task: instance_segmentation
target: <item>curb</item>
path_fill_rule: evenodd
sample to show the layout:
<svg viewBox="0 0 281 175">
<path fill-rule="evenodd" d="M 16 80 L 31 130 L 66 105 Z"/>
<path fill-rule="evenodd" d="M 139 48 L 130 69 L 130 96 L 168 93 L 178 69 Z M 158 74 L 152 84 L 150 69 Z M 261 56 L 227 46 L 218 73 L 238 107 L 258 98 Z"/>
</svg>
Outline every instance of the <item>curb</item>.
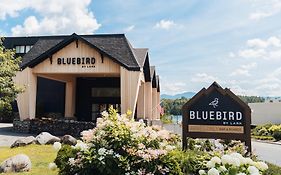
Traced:
<svg viewBox="0 0 281 175">
<path fill-rule="evenodd" d="M 251 139 L 251 141 L 253 141 L 257 142 L 270 144 L 279 145 L 281 146 L 281 142 L 280 141 L 276 142 L 268 141 L 261 140 Z"/>
</svg>

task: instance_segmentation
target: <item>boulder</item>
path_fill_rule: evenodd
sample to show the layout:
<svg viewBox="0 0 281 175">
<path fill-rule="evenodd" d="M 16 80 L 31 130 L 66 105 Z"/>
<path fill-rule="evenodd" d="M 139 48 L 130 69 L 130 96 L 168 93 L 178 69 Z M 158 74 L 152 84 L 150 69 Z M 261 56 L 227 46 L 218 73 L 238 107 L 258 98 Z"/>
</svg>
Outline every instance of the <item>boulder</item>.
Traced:
<svg viewBox="0 0 281 175">
<path fill-rule="evenodd" d="M 36 141 L 35 137 L 31 136 L 23 138 L 21 138 L 17 140 L 10 146 L 11 148 L 25 146 L 36 142 Z"/>
<path fill-rule="evenodd" d="M 43 145 L 48 144 L 53 144 L 55 142 L 60 142 L 60 138 L 57 137 L 50 134 L 51 133 L 45 132 L 40 133 L 37 137 L 36 135 L 36 140 L 39 144 Z"/>
<path fill-rule="evenodd" d="M 11 157 L 2 162 L 0 166 L 0 173 L 5 172 L 3 173 L 16 172 L 21 172 L 28 171 L 30 170 L 32 165 L 30 160 L 28 156 L 24 154 L 18 154 L 18 155 Z"/>
<path fill-rule="evenodd" d="M 77 139 L 76 139 L 70 135 L 64 135 L 61 139 L 61 143 L 71 145 L 76 145 L 77 141 Z"/>
</svg>

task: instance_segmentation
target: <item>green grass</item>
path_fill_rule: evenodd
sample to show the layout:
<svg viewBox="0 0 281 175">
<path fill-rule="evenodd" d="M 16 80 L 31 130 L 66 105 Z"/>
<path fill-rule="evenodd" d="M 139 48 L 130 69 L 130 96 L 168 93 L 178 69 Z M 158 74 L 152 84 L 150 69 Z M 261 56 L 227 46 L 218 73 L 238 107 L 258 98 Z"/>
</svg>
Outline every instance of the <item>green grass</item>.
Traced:
<svg viewBox="0 0 281 175">
<path fill-rule="evenodd" d="M 281 167 L 271 164 L 267 162 L 267 163 L 269 167 L 269 169 L 263 174 L 266 175 L 281 175 Z"/>
<path fill-rule="evenodd" d="M 10 157 L 21 153 L 25 154 L 30 158 L 32 163 L 32 167 L 30 172 L 20 173 L 8 173 L 4 175 L 8 175 L 36 175 L 54 175 L 58 174 L 58 171 L 52 171 L 48 169 L 49 162 L 53 162 L 56 157 L 56 153 L 52 146 L 53 145 L 28 145 L 30 146 L 15 148 L 12 149 L 8 147 L 0 147 L 0 163 L 4 161 L 6 159 Z"/>
</svg>

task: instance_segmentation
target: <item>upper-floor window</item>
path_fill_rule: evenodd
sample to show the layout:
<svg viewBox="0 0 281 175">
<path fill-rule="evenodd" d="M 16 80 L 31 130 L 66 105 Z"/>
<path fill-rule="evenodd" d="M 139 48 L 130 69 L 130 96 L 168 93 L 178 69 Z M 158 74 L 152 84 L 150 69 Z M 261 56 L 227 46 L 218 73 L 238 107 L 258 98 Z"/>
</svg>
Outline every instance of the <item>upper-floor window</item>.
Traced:
<svg viewBox="0 0 281 175">
<path fill-rule="evenodd" d="M 19 45 L 21 46 L 16 46 L 16 53 L 26 53 L 34 46 L 30 45 Z"/>
</svg>

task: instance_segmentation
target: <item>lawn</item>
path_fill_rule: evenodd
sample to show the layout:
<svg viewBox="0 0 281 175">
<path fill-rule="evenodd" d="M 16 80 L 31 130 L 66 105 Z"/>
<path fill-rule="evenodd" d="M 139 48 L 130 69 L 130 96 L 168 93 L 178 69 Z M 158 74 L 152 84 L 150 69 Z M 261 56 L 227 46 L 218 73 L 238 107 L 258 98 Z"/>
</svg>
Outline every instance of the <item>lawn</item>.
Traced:
<svg viewBox="0 0 281 175">
<path fill-rule="evenodd" d="M 0 163 L 4 161 L 6 159 L 10 157 L 21 153 L 26 154 L 30 158 L 32 163 L 32 167 L 30 172 L 22 173 L 10 173 L 6 175 L 13 175 L 17 174 L 26 175 L 39 175 L 37 174 L 44 175 L 54 175 L 58 174 L 58 171 L 52 171 L 48 169 L 48 163 L 53 162 L 56 156 L 56 153 L 52 146 L 53 145 L 29 145 L 29 146 L 17 148 L 12 149 L 8 147 L 0 147 Z"/>
</svg>

